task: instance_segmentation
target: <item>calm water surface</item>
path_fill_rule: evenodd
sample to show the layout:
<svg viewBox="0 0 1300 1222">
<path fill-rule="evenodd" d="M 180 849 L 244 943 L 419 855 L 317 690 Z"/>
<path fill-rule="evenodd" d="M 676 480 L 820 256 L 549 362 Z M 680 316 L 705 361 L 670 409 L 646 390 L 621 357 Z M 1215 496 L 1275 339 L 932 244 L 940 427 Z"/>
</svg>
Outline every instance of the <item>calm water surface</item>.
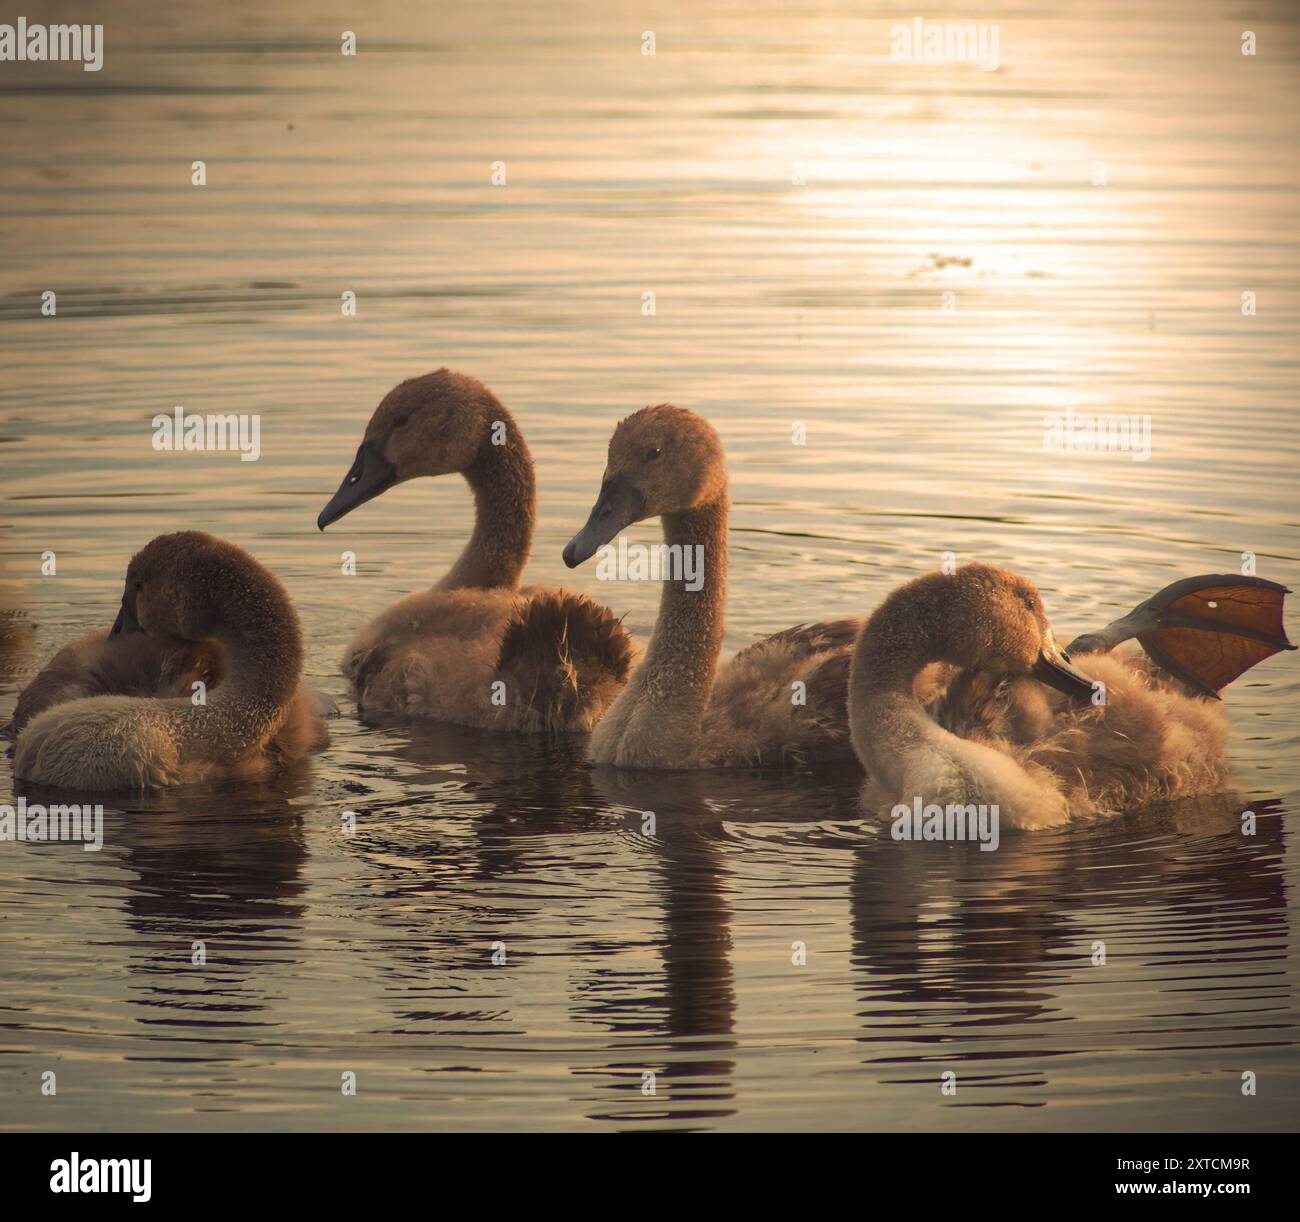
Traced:
<svg viewBox="0 0 1300 1222">
<path fill-rule="evenodd" d="M 369 411 L 392 382 L 445 363 L 484 377 L 516 412 L 538 462 L 542 513 L 529 577 L 587 588 L 649 634 L 658 589 L 563 572 L 558 553 L 590 508 L 612 424 L 642 404 L 670 400 L 708 414 L 727 443 L 734 499 L 728 649 L 797 621 L 859 613 L 951 551 L 1033 576 L 1063 633 L 1099 626 L 1178 575 L 1236 569 L 1249 550 L 1261 575 L 1298 585 L 1300 25 L 1290 4 L 1252 6 L 1259 56 L 1239 55 L 1244 16 L 1230 3 L 977 4 L 943 14 L 1000 24 L 999 69 L 891 62 L 889 28 L 913 9 L 828 3 L 486 4 L 127 3 L 113 5 L 103 72 L 52 64 L 0 65 L 0 555 L 0 716 L 59 644 L 113 617 L 128 556 L 157 532 L 195 526 L 238 541 L 283 577 L 305 621 L 310 677 L 342 704 L 329 751 L 267 784 L 198 788 L 107 805 L 104 849 L 0 843 L 0 1126 L 11 1128 L 1284 1128 L 1299 1120 L 1297 928 L 1300 675 L 1294 655 L 1274 658 L 1231 690 L 1235 792 L 1057 834 L 1006 835 L 998 853 L 894 843 L 854 808 L 854 776 L 604 776 L 581 766 L 581 744 L 482 738 L 452 728 L 362 729 L 336 668 L 344 642 L 362 621 L 445 570 L 471 525 L 460 481 L 406 484 L 320 536 L 313 521 L 349 463 Z M 263 458 L 153 452 L 150 419 L 181 404 L 193 412 L 260 412 Z M 1152 457 L 1044 453 L 1043 415 L 1068 409 L 1150 415 Z M 29 21 L 83 19 L 31 3 Z M 358 32 L 360 55 L 338 54 L 343 29 Z"/>
</svg>

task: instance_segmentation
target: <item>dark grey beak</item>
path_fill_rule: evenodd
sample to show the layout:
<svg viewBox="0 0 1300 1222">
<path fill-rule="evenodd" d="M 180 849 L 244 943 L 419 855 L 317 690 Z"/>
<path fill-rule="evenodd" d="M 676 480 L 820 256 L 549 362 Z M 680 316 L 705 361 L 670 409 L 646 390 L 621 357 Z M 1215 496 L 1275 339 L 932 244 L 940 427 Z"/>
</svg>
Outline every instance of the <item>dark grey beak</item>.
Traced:
<svg viewBox="0 0 1300 1222">
<path fill-rule="evenodd" d="M 354 463 L 335 494 L 318 516 L 318 528 L 322 530 L 358 506 L 379 495 L 396 482 L 396 471 L 369 442 L 364 442 L 358 449 Z"/>
<path fill-rule="evenodd" d="M 640 519 L 644 514 L 645 498 L 622 476 L 604 480 L 597 500 L 585 525 L 564 548 L 563 559 L 568 567 L 573 568 L 593 556 L 600 547 L 614 538 L 619 532 Z"/>
<path fill-rule="evenodd" d="M 1093 690 L 1093 682 L 1070 662 L 1053 637 L 1049 634 L 1031 671 L 1032 676 L 1039 681 L 1077 700 L 1091 701 Z"/>
<path fill-rule="evenodd" d="M 140 627 L 133 611 L 128 605 L 126 596 L 124 596 L 116 618 L 109 635 L 113 637 L 125 634 L 140 632 Z"/>
</svg>

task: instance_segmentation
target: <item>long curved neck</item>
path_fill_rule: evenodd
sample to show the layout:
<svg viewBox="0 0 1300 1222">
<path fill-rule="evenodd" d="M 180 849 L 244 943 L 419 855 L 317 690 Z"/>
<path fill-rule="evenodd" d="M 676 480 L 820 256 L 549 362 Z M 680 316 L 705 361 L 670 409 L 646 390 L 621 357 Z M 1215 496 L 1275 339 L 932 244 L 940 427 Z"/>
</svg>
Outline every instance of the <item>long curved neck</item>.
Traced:
<svg viewBox="0 0 1300 1222">
<path fill-rule="evenodd" d="M 278 730 L 295 695 L 303 663 L 303 645 L 297 617 L 283 590 L 259 582 L 237 584 L 241 599 L 228 598 L 219 608 L 223 629 L 217 636 L 223 648 L 222 678 L 201 704 L 192 705 L 192 715 L 186 718 L 187 738 L 197 753 L 221 756 L 262 745 Z"/>
<path fill-rule="evenodd" d="M 638 682 L 638 700 L 664 716 L 655 723 L 680 732 L 685 723 L 698 724 L 709 702 L 724 634 L 727 556 L 727 497 L 725 491 L 716 500 L 686 512 L 663 516 L 664 541 L 671 549 L 682 548 L 676 559 L 670 550 L 669 562 L 683 567 L 670 571 L 674 578 L 664 582 L 657 619 Z M 689 581 L 687 572 L 697 578 Z"/>
<path fill-rule="evenodd" d="M 536 492 L 532 459 L 522 435 L 510 414 L 501 407 L 475 460 L 463 473 L 473 492 L 476 506 L 476 526 L 463 552 L 437 587 L 442 589 L 475 588 L 517 588 L 529 556 L 536 515 Z"/>
<path fill-rule="evenodd" d="M 937 648 L 925 626 L 901 604 L 884 604 L 867 622 L 852 657 L 848 688 L 848 707 L 851 737 L 855 751 L 871 775 L 888 783 L 900 767 L 903 753 L 944 740 L 949 734 L 929 718 L 912 688 L 917 674 L 932 661 L 942 660 L 943 651 Z"/>
</svg>

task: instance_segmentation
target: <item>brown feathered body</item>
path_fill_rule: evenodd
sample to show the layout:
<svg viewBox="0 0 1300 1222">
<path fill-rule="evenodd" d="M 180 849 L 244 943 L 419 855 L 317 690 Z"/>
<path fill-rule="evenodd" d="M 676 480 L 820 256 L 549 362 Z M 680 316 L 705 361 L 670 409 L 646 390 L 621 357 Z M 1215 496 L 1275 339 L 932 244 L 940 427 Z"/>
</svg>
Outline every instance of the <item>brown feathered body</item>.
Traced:
<svg viewBox="0 0 1300 1222">
<path fill-rule="evenodd" d="M 16 736 L 34 716 L 56 705 L 80 698 L 111 695 L 167 697 L 190 696 L 197 681 L 214 688 L 220 677 L 220 649 L 215 643 L 192 643 L 173 638 L 157 638 L 138 633 L 110 636 L 107 630 L 92 630 L 61 648 L 20 694 L 9 730 Z"/>
<path fill-rule="evenodd" d="M 854 758 L 848 732 L 846 709 L 847 679 L 852 645 L 862 621 L 850 619 L 793 627 L 757 641 L 720 666 L 702 720 L 702 751 L 714 766 L 747 767 L 802 767 L 821 762 L 850 761 Z"/>
<path fill-rule="evenodd" d="M 435 589 L 403 598 L 359 634 L 346 653 L 342 668 L 353 684 L 361 716 L 374 720 L 390 716 L 431 718 L 500 732 L 589 731 L 626 682 L 635 654 L 630 637 L 610 612 L 583 595 L 532 585 L 521 589 Z"/>
<path fill-rule="evenodd" d="M 1086 654 L 1073 661 L 1086 676 L 1104 684 L 1105 705 L 1080 705 L 1028 678 L 998 680 L 979 670 L 963 670 L 932 708 L 937 722 L 954 733 L 1007 754 L 1027 769 L 1046 769 L 1063 798 L 1068 819 L 1113 814 L 1179 798 L 1220 792 L 1229 786 L 1228 721 L 1225 704 L 1186 691 L 1134 647 L 1115 654 Z"/>
</svg>

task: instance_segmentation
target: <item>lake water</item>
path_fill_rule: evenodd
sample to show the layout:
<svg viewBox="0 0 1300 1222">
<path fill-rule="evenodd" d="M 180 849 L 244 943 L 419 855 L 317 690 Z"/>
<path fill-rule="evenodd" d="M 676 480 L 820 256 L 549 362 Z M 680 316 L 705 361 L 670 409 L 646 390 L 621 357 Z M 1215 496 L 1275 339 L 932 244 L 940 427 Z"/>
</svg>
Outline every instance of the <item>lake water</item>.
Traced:
<svg viewBox="0 0 1300 1222">
<path fill-rule="evenodd" d="M 445 571 L 469 531 L 471 504 L 460 480 L 406 484 L 319 535 L 314 519 L 348 466 L 372 406 L 396 380 L 446 364 L 482 377 L 514 411 L 538 461 L 541 515 L 529 577 L 587 589 L 650 633 L 658 589 L 563 571 L 559 550 L 589 511 L 613 424 L 643 404 L 669 400 L 707 414 L 726 441 L 734 495 L 728 649 L 795 622 L 862 613 L 948 552 L 1019 569 L 1038 583 L 1062 636 L 1101 625 L 1177 576 L 1236 569 L 1251 551 L 1260 575 L 1298 586 L 1300 23 L 1293 6 L 1176 2 L 964 5 L 941 15 L 999 25 L 998 68 L 892 61 L 890 28 L 914 10 L 826 2 L 486 4 L 124 3 L 105 20 L 105 65 L 0 64 L 0 554 L 0 719 L 57 646 L 114 616 L 127 559 L 154 534 L 192 526 L 238 541 L 283 578 L 305 622 L 310 677 L 342 703 L 329 751 L 276 780 L 108 801 L 104 849 L 0 843 L 0 1127 L 64 1129 L 1009 1129 L 1294 1128 L 1300 1116 L 1296 820 L 1300 820 L 1300 663 L 1279 654 L 1230 690 L 1235 793 L 1059 833 L 1005 836 L 998 853 L 895 843 L 856 811 L 854 775 L 598 777 L 581 765 L 581 747 L 438 728 L 363 729 L 336 668 L 345 641 L 366 618 Z M 260 413 L 263 456 L 155 453 L 150 419 L 174 410 Z M 1045 452 L 1044 416 L 1069 410 L 1150 416 L 1151 457 Z"/>
</svg>

